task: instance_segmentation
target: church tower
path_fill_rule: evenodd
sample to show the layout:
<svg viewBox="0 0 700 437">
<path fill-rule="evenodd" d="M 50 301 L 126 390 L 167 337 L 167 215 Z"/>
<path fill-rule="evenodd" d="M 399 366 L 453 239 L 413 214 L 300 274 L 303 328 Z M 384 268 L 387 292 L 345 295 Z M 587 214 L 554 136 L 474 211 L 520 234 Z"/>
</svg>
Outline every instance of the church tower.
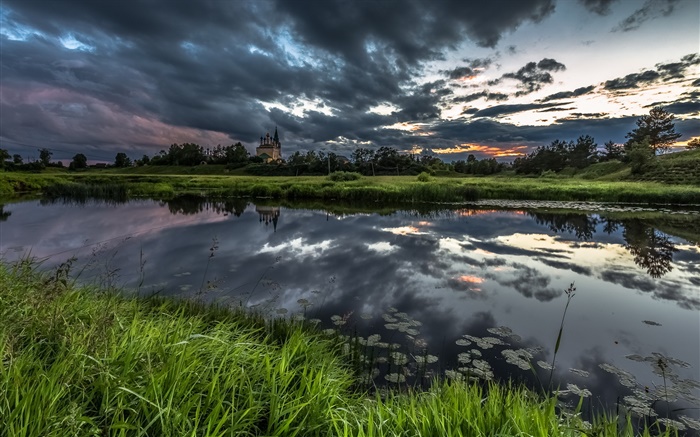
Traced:
<svg viewBox="0 0 700 437">
<path fill-rule="evenodd" d="M 282 160 L 281 153 L 281 141 L 280 143 L 277 127 L 275 127 L 274 136 L 270 136 L 269 131 L 264 137 L 260 137 L 260 145 L 256 149 L 256 155 L 262 158 L 266 162 L 273 162 Z"/>
</svg>

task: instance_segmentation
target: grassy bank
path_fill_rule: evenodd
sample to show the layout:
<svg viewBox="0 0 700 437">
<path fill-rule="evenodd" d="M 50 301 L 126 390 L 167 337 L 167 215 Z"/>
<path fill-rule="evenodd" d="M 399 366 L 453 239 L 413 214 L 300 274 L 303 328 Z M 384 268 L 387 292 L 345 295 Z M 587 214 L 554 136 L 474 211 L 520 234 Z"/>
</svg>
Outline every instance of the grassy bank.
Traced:
<svg viewBox="0 0 700 437">
<path fill-rule="evenodd" d="M 120 297 L 100 289 L 75 287 L 68 278 L 66 265 L 51 273 L 38 273 L 35 265 L 25 262 L 12 266 L 0 265 L 0 403 L 0 436 L 187 435 L 304 436 L 385 436 L 588 435 L 613 436 L 634 434 L 629 420 L 619 426 L 612 418 L 595 420 L 589 432 L 579 418 L 559 415 L 554 398 L 543 399 L 520 387 L 440 382 L 424 393 L 406 390 L 381 397 L 367 395 L 352 389 L 355 381 L 336 342 L 325 339 L 308 328 L 289 322 L 267 322 L 253 314 L 183 301 Z"/>
<path fill-rule="evenodd" d="M 335 182 L 323 176 L 285 177 L 272 177 L 196 175 L 140 175 L 113 173 L 88 172 L 82 173 L 48 174 L 0 173 L 0 197 L 7 199 L 23 193 L 31 193 L 52 196 L 62 195 L 107 197 L 112 196 L 145 196 L 166 198 L 179 194 L 199 194 L 217 196 L 265 197 L 279 199 L 306 199 L 393 202 L 459 202 L 482 199 L 543 200 L 620 202 L 667 204 L 700 204 L 700 185 L 668 185 L 656 182 L 629 182 L 552 178 L 480 177 L 463 178 L 433 177 L 427 182 L 421 182 L 412 176 L 362 177 L 355 181 Z"/>
</svg>

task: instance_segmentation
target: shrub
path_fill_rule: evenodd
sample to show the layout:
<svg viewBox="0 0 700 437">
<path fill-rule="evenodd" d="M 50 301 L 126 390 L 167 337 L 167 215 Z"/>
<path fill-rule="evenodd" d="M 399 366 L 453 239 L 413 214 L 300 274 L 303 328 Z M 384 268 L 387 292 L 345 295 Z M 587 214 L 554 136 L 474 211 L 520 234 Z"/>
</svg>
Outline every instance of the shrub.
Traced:
<svg viewBox="0 0 700 437">
<path fill-rule="evenodd" d="M 352 181 L 357 180 L 361 178 L 361 174 L 354 172 L 337 171 L 339 172 L 334 172 L 329 175 L 329 179 L 332 181 L 337 182 Z"/>
<path fill-rule="evenodd" d="M 420 182 L 426 182 L 430 181 L 431 177 L 430 176 L 427 172 L 422 172 L 417 176 L 417 180 Z"/>
</svg>

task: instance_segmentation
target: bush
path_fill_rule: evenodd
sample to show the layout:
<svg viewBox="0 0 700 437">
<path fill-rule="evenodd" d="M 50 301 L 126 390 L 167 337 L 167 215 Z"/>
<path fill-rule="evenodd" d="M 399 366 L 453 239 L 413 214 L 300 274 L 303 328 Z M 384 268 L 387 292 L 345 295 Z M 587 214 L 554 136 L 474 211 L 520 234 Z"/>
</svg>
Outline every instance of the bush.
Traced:
<svg viewBox="0 0 700 437">
<path fill-rule="evenodd" d="M 422 172 L 417 176 L 417 180 L 420 182 L 426 182 L 430 181 L 431 177 L 430 176 L 427 172 Z"/>
<path fill-rule="evenodd" d="M 361 178 L 361 174 L 354 172 L 337 171 L 332 173 L 327 177 L 332 181 L 337 182 L 352 181 L 357 180 Z"/>
</svg>

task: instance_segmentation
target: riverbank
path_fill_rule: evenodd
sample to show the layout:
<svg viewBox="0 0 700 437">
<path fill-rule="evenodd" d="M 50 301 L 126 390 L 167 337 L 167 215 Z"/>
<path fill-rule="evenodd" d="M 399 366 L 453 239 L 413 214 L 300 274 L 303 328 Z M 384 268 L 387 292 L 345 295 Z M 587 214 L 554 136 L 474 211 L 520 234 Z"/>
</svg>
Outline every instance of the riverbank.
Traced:
<svg viewBox="0 0 700 437">
<path fill-rule="evenodd" d="M 0 356 L 0 421 L 3 425 L 2 435 L 25 436 L 102 435 L 255 435 L 278 436 L 500 435 L 583 436 L 587 426 L 578 416 L 561 415 L 556 408 L 556 398 L 543 399 L 521 387 L 440 382 L 428 391 L 400 390 L 378 398 L 354 389 L 357 381 L 336 339 L 331 341 L 307 326 L 286 321 L 271 323 L 256 315 L 239 310 L 208 306 L 187 300 L 145 299 L 117 295 L 111 290 L 76 286 L 69 277 L 70 261 L 49 274 L 37 271 L 37 265 L 27 261 L 14 265 L 0 265 Z M 629 419 L 620 426 L 613 417 L 595 419 L 591 433 L 603 436 L 634 435 Z"/>
<path fill-rule="evenodd" d="M 182 194 L 194 194 L 225 197 L 230 196 L 268 198 L 294 200 L 307 199 L 377 202 L 460 202 L 487 199 L 620 202 L 650 204 L 700 204 L 700 185 L 670 185 L 654 182 L 637 182 L 605 181 L 558 178 L 486 177 L 431 177 L 426 181 L 420 181 L 414 176 L 393 176 L 363 177 L 349 181 L 333 181 L 324 176 L 280 177 L 266 177 L 227 175 L 181 175 L 129 174 L 92 171 L 83 173 L 0 173 L 0 198 L 9 199 L 25 194 L 54 196 L 119 197 L 148 197 L 167 198 Z"/>
</svg>

